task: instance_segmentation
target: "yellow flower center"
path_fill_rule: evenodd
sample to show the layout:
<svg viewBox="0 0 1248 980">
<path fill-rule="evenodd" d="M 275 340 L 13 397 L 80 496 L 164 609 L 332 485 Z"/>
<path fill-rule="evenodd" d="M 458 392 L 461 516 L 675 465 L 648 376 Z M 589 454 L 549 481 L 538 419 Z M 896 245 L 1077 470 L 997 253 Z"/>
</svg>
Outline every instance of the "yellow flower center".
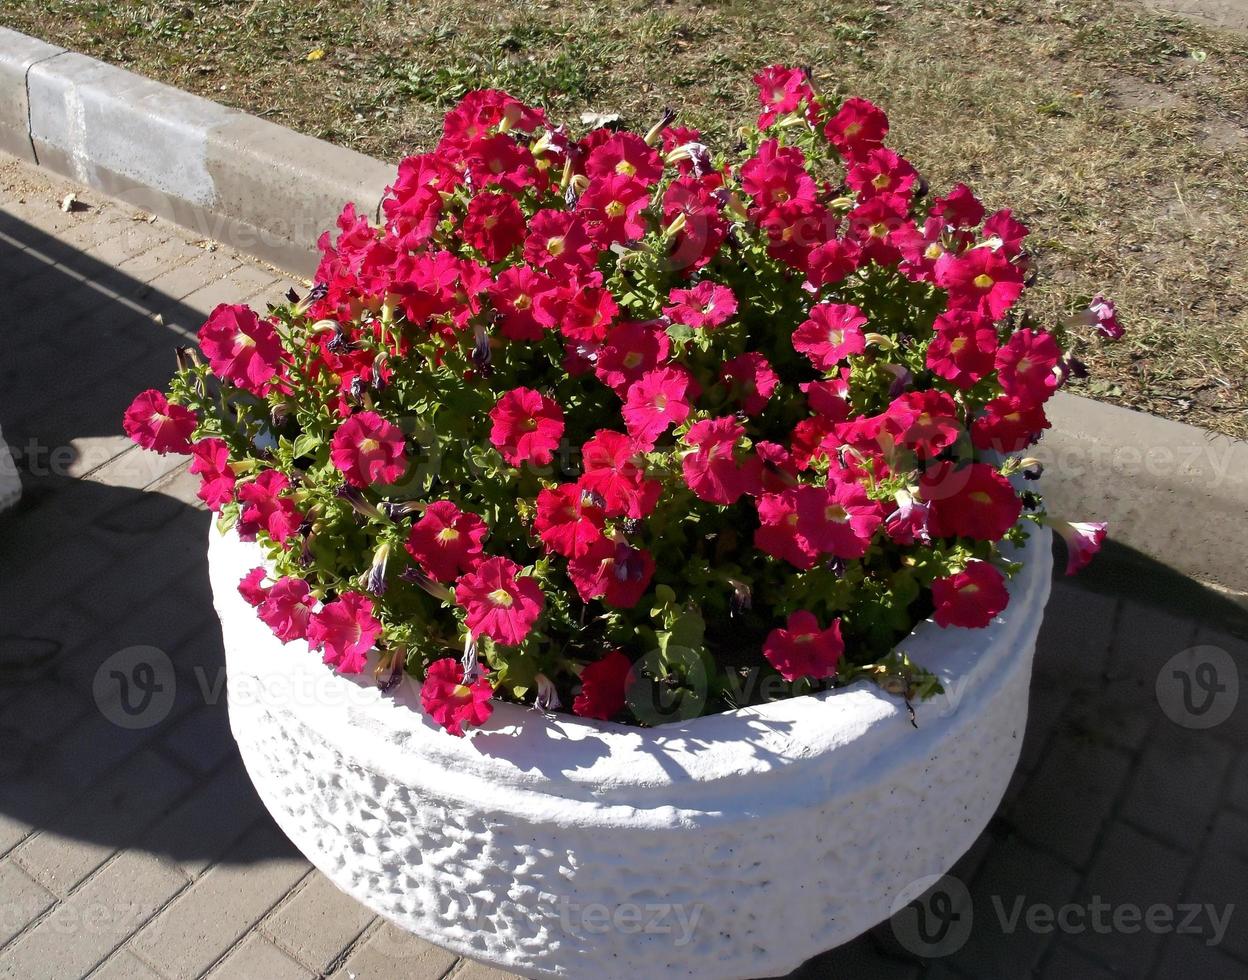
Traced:
<svg viewBox="0 0 1248 980">
<path fill-rule="evenodd" d="M 617 174 L 631 177 L 636 174 L 636 167 L 626 160 L 621 160 L 616 166 L 615 170 Z"/>
<path fill-rule="evenodd" d="M 448 543 L 457 540 L 460 534 L 457 530 L 452 527 L 446 527 L 437 533 L 436 538 L 439 542 Z"/>
<path fill-rule="evenodd" d="M 825 508 L 825 517 L 829 522 L 840 523 L 844 523 L 848 521 L 849 517 L 848 513 L 843 506 L 836 504 L 831 504 Z"/>
<path fill-rule="evenodd" d="M 379 445 L 378 441 L 370 437 L 363 438 L 359 445 L 359 450 L 363 453 L 372 453 L 379 449 Z"/>
<path fill-rule="evenodd" d="M 880 173 L 871 182 L 874 188 L 878 190 L 883 190 L 889 186 L 891 182 L 891 178 L 886 174 Z"/>
<path fill-rule="evenodd" d="M 604 210 L 607 215 L 612 218 L 618 218 L 624 215 L 626 211 L 625 205 L 621 202 L 617 200 L 613 200 L 608 204 Z"/>
<path fill-rule="evenodd" d="M 501 608 L 510 608 L 514 601 L 512 595 L 505 589 L 500 588 L 493 591 L 487 597 L 494 606 Z"/>
<path fill-rule="evenodd" d="M 994 284 L 992 277 L 983 272 L 974 278 L 973 283 L 977 288 L 983 290 L 990 289 Z"/>
<path fill-rule="evenodd" d="M 546 244 L 546 248 L 549 255 L 553 257 L 558 257 L 564 251 L 565 241 L 562 236 L 557 236 L 549 239 Z"/>
</svg>

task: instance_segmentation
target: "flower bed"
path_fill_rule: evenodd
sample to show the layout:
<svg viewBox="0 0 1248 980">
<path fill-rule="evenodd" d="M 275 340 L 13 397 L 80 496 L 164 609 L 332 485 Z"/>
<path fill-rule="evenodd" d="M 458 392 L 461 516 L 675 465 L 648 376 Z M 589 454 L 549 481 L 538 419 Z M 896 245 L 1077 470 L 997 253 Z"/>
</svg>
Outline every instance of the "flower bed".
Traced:
<svg viewBox="0 0 1248 980">
<path fill-rule="evenodd" d="M 601 127 L 577 138 L 504 92 L 472 92 L 448 117 L 436 151 L 402 161 L 379 227 L 347 207 L 336 238 L 325 235 L 314 289 L 260 315 L 244 306 L 218 306 L 200 332 L 201 355 L 186 350 L 169 392 L 143 392 L 126 414 L 126 430 L 146 447 L 192 454 L 203 498 L 245 540 L 259 542 L 272 566 L 256 566 L 239 588 L 280 641 L 305 640 L 342 674 L 373 670 L 384 689 L 413 674 L 426 712 L 454 736 L 486 721 L 498 700 L 652 726 L 870 680 L 912 701 L 940 693 L 941 679 L 897 647 L 929 615 L 941 629 L 987 627 L 1008 605 L 1014 553 L 1039 523 L 1066 536 L 1074 571 L 1098 548 L 1105 527 L 1053 521 L 1024 481 L 1039 469 L 1020 454 L 1047 428 L 1043 404 L 1079 364 L 1062 351 L 1060 324 L 1044 330 L 1017 308 L 1032 270 L 1024 226 L 1007 208 L 989 213 L 964 184 L 933 198 L 913 165 L 884 145 L 889 123 L 877 106 L 852 97 L 833 109 L 804 72 L 772 66 L 757 76 L 762 114 L 737 148 L 711 150 L 667 114 L 645 135 Z M 1081 316 L 1111 337 L 1120 332 L 1112 305 L 1098 296 Z"/>
</svg>

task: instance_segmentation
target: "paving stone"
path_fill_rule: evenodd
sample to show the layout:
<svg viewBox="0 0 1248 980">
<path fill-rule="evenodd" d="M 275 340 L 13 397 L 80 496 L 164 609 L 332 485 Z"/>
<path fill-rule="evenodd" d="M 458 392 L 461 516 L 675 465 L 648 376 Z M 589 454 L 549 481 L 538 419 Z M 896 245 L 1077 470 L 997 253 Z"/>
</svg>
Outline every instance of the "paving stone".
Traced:
<svg viewBox="0 0 1248 980">
<path fill-rule="evenodd" d="M 1248 812 L 1248 754 L 1243 754 L 1235 764 L 1234 771 L 1231 779 L 1228 803 L 1242 811 Z"/>
<path fill-rule="evenodd" d="M 1117 975 L 1073 948 L 1062 941 L 1048 958 L 1040 974 L 1042 980 L 1112 980 Z"/>
<path fill-rule="evenodd" d="M 1186 890 L 1184 901 L 1214 906 L 1219 914 L 1229 906 L 1235 906 L 1222 945 L 1223 951 L 1248 963 L 1248 914 L 1242 914 L 1244 905 L 1244 882 L 1248 880 L 1248 819 L 1236 813 L 1225 811 L 1218 815 L 1196 872 Z M 1210 918 L 1204 917 L 1203 922 L 1208 923 Z"/>
<path fill-rule="evenodd" d="M 786 977 L 785 980 L 832 980 L 851 977 L 861 980 L 916 980 L 922 974 L 918 961 L 899 947 L 897 955 L 888 955 L 878 947 L 872 937 L 877 930 L 814 958 Z M 499 970 L 485 974 L 467 973 L 470 969 L 490 970 L 486 967 L 466 960 L 454 976 L 509 976 Z"/>
<path fill-rule="evenodd" d="M 199 976 L 218 960 L 272 908 L 311 867 L 276 828 L 268 825 L 256 828 L 227 853 L 222 862 L 208 871 L 134 938 L 133 947 L 144 959 L 172 980 Z"/>
<path fill-rule="evenodd" d="M 192 772 L 206 773 L 216 769 L 227 759 L 237 754 L 229 726 L 229 720 L 226 707 L 223 703 L 197 709 L 163 739 L 162 745 Z"/>
<path fill-rule="evenodd" d="M 143 847 L 153 853 L 165 855 L 193 880 L 200 876 L 260 821 L 271 823 L 241 763 L 237 760 L 206 780 L 143 837 Z"/>
<path fill-rule="evenodd" d="M 63 898 L 113 853 L 139 839 L 144 830 L 161 816 L 174 799 L 189 789 L 192 780 L 175 767 L 150 751 L 144 751 L 96 786 L 50 825 L 25 842 L 13 852 L 14 858 L 46 888 Z"/>
<path fill-rule="evenodd" d="M 1059 580 L 1055 580 L 1038 640 L 1034 670 L 1038 676 L 1053 679 L 1065 688 L 1080 687 L 1095 689 L 1099 686 L 1105 670 L 1120 600 L 1082 589 Z"/>
<path fill-rule="evenodd" d="M 305 968 L 262 936 L 252 933 L 208 974 L 209 980 L 314 980 L 315 974 Z"/>
<path fill-rule="evenodd" d="M 282 947 L 295 955 L 299 961 L 323 972 L 329 968 L 375 918 L 374 913 L 355 899 L 342 892 L 320 872 L 314 872 L 304 885 L 264 920 L 260 928 Z"/>
<path fill-rule="evenodd" d="M 1077 891 L 1078 877 L 1075 872 L 1018 840 L 1007 840 L 992 850 L 971 887 L 973 903 L 973 926 L 967 943 L 948 958 L 950 966 L 973 977 L 993 978 L 1029 976 L 1054 937 L 1052 932 L 1035 926 L 1041 922 L 1032 909 L 1058 908 L 1071 901 Z"/>
<path fill-rule="evenodd" d="M 0 949 L 55 903 L 55 897 L 35 881 L 14 861 L 6 858 L 0 861 Z"/>
<path fill-rule="evenodd" d="M 1206 732 L 1183 729 L 1172 725 L 1161 725 L 1154 733 L 1134 771 L 1122 813 L 1129 821 L 1185 850 L 1195 849 L 1212 824 L 1219 806 L 1222 789 L 1233 758 L 1232 750 Z"/>
<path fill-rule="evenodd" d="M 1069 690 L 1051 678 L 1036 674 L 1033 678 L 1029 701 L 1027 722 L 1018 765 L 1019 770 L 1023 773 L 1031 773 L 1038 764 L 1061 722 L 1070 698 Z"/>
<path fill-rule="evenodd" d="M 432 980 L 445 976 L 458 960 L 455 955 L 403 931 L 389 922 L 382 922 L 347 958 L 339 969 L 332 974 L 333 980 L 391 980 L 398 977 L 405 977 L 414 980 Z"/>
<path fill-rule="evenodd" d="M 1210 645 L 1225 650 L 1231 657 L 1238 668 L 1238 688 L 1235 706 L 1226 721 L 1211 729 L 1211 733 L 1230 742 L 1239 750 L 1248 744 L 1248 640 L 1223 631 L 1203 627 L 1194 639 L 1194 645 Z"/>
<path fill-rule="evenodd" d="M 143 851 L 133 850 L 122 853 L 0 955 L 0 978 L 7 980 L 63 980 L 86 975 L 128 937 L 135 929 L 187 885 L 184 875 Z"/>
<path fill-rule="evenodd" d="M 123 947 L 111 956 L 90 975 L 90 980 L 165 980 L 153 970 L 129 949 Z"/>
<path fill-rule="evenodd" d="M 516 975 L 480 963 L 465 959 L 452 976 L 453 980 L 520 980 Z"/>
<path fill-rule="evenodd" d="M 1169 938 L 1155 976 L 1155 980 L 1191 980 L 1196 977 L 1202 980 L 1241 980 L 1248 975 L 1248 965 L 1229 956 L 1215 945 L 1210 945 L 1211 939 L 1176 935 Z"/>
<path fill-rule="evenodd" d="M 1162 609 L 1130 600 L 1124 600 L 1122 606 L 1108 664 L 1107 672 L 1112 680 L 1130 676 L 1143 680 L 1151 692 L 1159 673 L 1168 660 L 1194 643 L 1197 625 L 1190 620 L 1181 619 Z"/>
<path fill-rule="evenodd" d="M 1085 867 L 1091 857 L 1099 833 L 1111 814 L 1114 803 L 1127 777 L 1131 759 L 1120 750 L 1062 733 L 1055 740 L 1039 769 L 1007 813 L 1008 820 L 1027 839 L 1076 867 Z"/>
<path fill-rule="evenodd" d="M 1157 958 L 1166 933 L 1173 925 L 1181 897 L 1182 885 L 1195 858 L 1151 839 L 1122 823 L 1112 826 L 1075 901 L 1082 909 L 1076 932 L 1067 941 L 1077 949 L 1129 976 L 1145 976 Z"/>
</svg>

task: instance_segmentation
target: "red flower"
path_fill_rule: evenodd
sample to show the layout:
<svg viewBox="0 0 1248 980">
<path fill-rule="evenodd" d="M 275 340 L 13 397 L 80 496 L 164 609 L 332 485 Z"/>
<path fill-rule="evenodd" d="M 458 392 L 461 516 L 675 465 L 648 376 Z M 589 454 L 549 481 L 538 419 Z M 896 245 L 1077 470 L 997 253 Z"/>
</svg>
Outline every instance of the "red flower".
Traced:
<svg viewBox="0 0 1248 980">
<path fill-rule="evenodd" d="M 972 228 L 980 224 L 984 216 L 984 207 L 968 186 L 963 183 L 957 183 L 947 195 L 935 199 L 929 213 L 933 217 L 940 218 L 943 224 L 956 228 Z"/>
<path fill-rule="evenodd" d="M 692 381 L 685 368 L 667 367 L 650 371 L 629 387 L 622 413 L 627 430 L 640 446 L 651 447 L 670 426 L 682 424 L 692 411 L 688 400 Z"/>
<path fill-rule="evenodd" d="M 670 350 L 670 341 L 666 332 L 660 325 L 654 322 L 626 321 L 613 328 L 607 335 L 606 340 L 599 350 L 595 370 L 597 377 L 622 398 L 626 397 L 628 388 L 645 374 L 666 361 Z"/>
<path fill-rule="evenodd" d="M 490 301 L 499 315 L 499 329 L 502 336 L 510 340 L 521 341 L 540 340 L 544 334 L 544 326 L 537 318 L 537 305 L 543 295 L 555 289 L 554 281 L 549 277 L 525 265 L 519 265 L 506 268 L 489 288 Z"/>
<path fill-rule="evenodd" d="M 988 247 L 971 248 L 958 256 L 947 251 L 937 260 L 934 273 L 936 284 L 949 293 L 949 309 L 965 309 L 980 313 L 993 321 L 1001 319 L 1019 297 L 1023 289 L 1023 272 L 1000 253 Z"/>
<path fill-rule="evenodd" d="M 1124 335 L 1125 329 L 1118 320 L 1115 304 L 1101 295 L 1096 295 L 1089 305 L 1087 315 L 1090 321 L 1095 324 L 1097 331 L 1110 340 L 1118 340 Z"/>
<path fill-rule="evenodd" d="M 850 304 L 824 303 L 812 307 L 810 317 L 793 332 L 793 346 L 798 352 L 806 355 L 816 368 L 827 371 L 833 369 L 850 356 L 864 353 L 866 346 L 865 336 L 861 328 L 868 322 L 858 307 Z"/>
<path fill-rule="evenodd" d="M 935 334 L 928 348 L 926 364 L 936 375 L 949 381 L 959 388 L 968 389 L 993 370 L 997 344 L 997 335 L 990 322 L 981 314 L 967 310 L 949 310 L 939 315 L 934 324 Z"/>
<path fill-rule="evenodd" d="M 582 487 L 601 496 L 608 514 L 633 518 L 643 518 L 653 511 L 662 487 L 657 481 L 646 479 L 644 458 L 635 440 L 625 434 L 607 430 L 598 430 L 592 439 L 583 445 L 584 472 L 580 481 Z"/>
<path fill-rule="evenodd" d="M 463 738 L 465 725 L 480 726 L 492 715 L 491 701 L 493 689 L 487 677 L 488 671 L 480 666 L 478 676 L 471 683 L 465 683 L 463 667 L 458 659 L 447 657 L 433 662 L 427 669 L 425 679 L 421 686 L 421 703 L 426 713 L 450 734 Z"/>
<path fill-rule="evenodd" d="M 536 213 L 530 221 L 524 245 L 524 257 L 527 262 L 550 271 L 560 270 L 587 271 L 596 263 L 597 251 L 586 231 L 583 218 L 577 214 L 555 209 L 544 209 Z"/>
<path fill-rule="evenodd" d="M 815 104 L 814 93 L 804 70 L 778 65 L 772 65 L 765 68 L 752 78 L 758 89 L 758 99 L 764 111 L 759 115 L 757 122 L 759 130 L 767 129 L 779 118 L 797 111 L 804 103 L 809 108 Z"/>
<path fill-rule="evenodd" d="M 865 488 L 856 482 L 832 482 L 826 488 L 807 485 L 799 486 L 794 492 L 798 518 L 797 530 L 810 546 L 823 553 L 828 553 L 840 558 L 859 558 L 865 555 L 875 532 L 883 521 L 880 505 L 869 497 Z"/>
<path fill-rule="evenodd" d="M 626 702 L 627 684 L 632 665 L 628 658 L 619 651 L 612 651 L 600 660 L 585 665 L 580 673 L 581 691 L 573 701 L 573 712 L 579 716 L 606 721 L 623 712 Z"/>
<path fill-rule="evenodd" d="M 281 472 L 267 469 L 253 480 L 242 484 L 237 491 L 237 498 L 242 506 L 238 528 L 242 540 L 254 540 L 256 533 L 263 529 L 276 543 L 283 544 L 296 531 L 302 522 L 302 517 L 291 498 L 285 495 L 290 486 L 289 479 Z"/>
<path fill-rule="evenodd" d="M 743 494 L 760 492 L 762 471 L 761 460 L 755 455 L 751 455 L 740 464 L 736 457 L 737 446 L 744 434 L 744 428 L 731 416 L 699 421 L 690 428 L 683 439 L 696 450 L 684 456 L 682 466 L 685 482 L 698 498 L 721 505 L 731 505 Z"/>
<path fill-rule="evenodd" d="M 568 561 L 568 574 L 582 599 L 587 602 L 600 597 L 606 605 L 616 608 L 631 608 L 638 603 L 647 590 L 655 569 L 654 559 L 648 551 L 635 548 L 624 542 L 615 542 L 604 538 L 592 546 L 581 556 Z"/>
<path fill-rule="evenodd" d="M 595 274 L 596 279 L 572 280 L 556 289 L 545 292 L 538 297 L 535 315 L 539 323 L 549 327 L 556 327 L 568 339 L 580 342 L 596 343 L 602 341 L 618 316 L 619 308 L 610 291 L 600 286 L 601 278 Z"/>
<path fill-rule="evenodd" d="M 1001 241 L 1000 252 L 1010 259 L 1021 253 L 1023 241 L 1029 233 L 1027 226 L 1013 218 L 1011 210 L 1007 208 L 996 212 L 985 221 L 983 227 L 983 234 L 986 239 L 997 239 Z"/>
<path fill-rule="evenodd" d="M 631 132 L 621 132 L 613 135 L 590 152 L 585 160 L 585 173 L 592 179 L 617 175 L 627 178 L 636 178 L 646 185 L 655 184 L 662 176 L 663 165 L 658 152 L 645 143 L 642 138 Z"/>
<path fill-rule="evenodd" d="M 193 412 L 183 406 L 169 402 L 163 393 L 155 389 L 149 389 L 139 394 L 127 409 L 123 419 L 123 428 L 127 436 L 139 445 L 162 455 L 169 453 L 188 454 L 192 452 L 190 437 L 197 424 L 197 418 Z"/>
<path fill-rule="evenodd" d="M 761 551 L 779 559 L 785 560 L 800 570 L 808 570 L 813 567 L 820 553 L 798 530 L 798 518 L 795 490 L 789 489 L 781 492 L 765 494 L 758 499 L 757 506 L 761 526 L 755 531 L 754 544 Z"/>
<path fill-rule="evenodd" d="M 535 527 L 541 540 L 549 549 L 568 558 L 581 557 L 603 538 L 602 529 L 605 523 L 604 509 L 591 493 L 584 490 L 577 484 L 564 484 L 554 488 L 545 488 L 539 491 L 536 501 Z"/>
<path fill-rule="evenodd" d="M 999 381 L 1006 394 L 1018 396 L 1037 402 L 1045 401 L 1057 387 L 1058 377 L 1054 370 L 1061 358 L 1061 351 L 1052 335 L 1048 333 L 1022 329 L 1014 333 L 996 355 L 995 362 Z"/>
<path fill-rule="evenodd" d="M 662 311 L 674 322 L 697 328 L 713 329 L 723 324 L 737 312 L 738 306 L 735 296 L 730 288 L 705 279 L 690 289 L 672 289 L 669 295 L 670 304 Z"/>
<path fill-rule="evenodd" d="M 909 201 L 896 195 L 884 194 L 869 199 L 855 207 L 849 214 L 849 234 L 859 247 L 862 258 L 883 265 L 896 265 L 904 254 L 912 253 L 921 248 L 922 236 L 909 215 Z"/>
<path fill-rule="evenodd" d="M 269 590 L 261 584 L 267 575 L 266 569 L 262 567 L 255 567 L 247 573 L 238 585 L 238 593 L 253 607 L 258 607 L 264 602 Z"/>
<path fill-rule="evenodd" d="M 591 181 L 578 203 L 578 212 L 584 216 L 591 236 L 597 245 L 604 248 L 613 243 L 634 241 L 641 238 L 647 230 L 645 210 L 649 203 L 649 190 L 643 181 L 621 174 L 611 174 Z"/>
<path fill-rule="evenodd" d="M 825 207 L 817 202 L 805 200 L 792 200 L 769 208 L 758 216 L 759 229 L 766 235 L 768 255 L 797 269 L 805 271 L 811 252 L 833 236 L 836 222 Z"/>
<path fill-rule="evenodd" d="M 358 487 L 367 487 L 376 483 L 389 484 L 399 480 L 407 469 L 404 434 L 397 426 L 371 411 L 361 411 L 348 418 L 334 434 L 331 445 L 330 458 L 334 466 L 342 472 L 347 482 Z"/>
<path fill-rule="evenodd" d="M 798 147 L 781 147 L 777 139 L 763 141 L 755 155 L 741 166 L 742 189 L 752 198 L 755 211 L 760 214 L 780 205 L 794 201 L 814 202 L 816 195 L 816 185 L 806 168 L 804 155 Z"/>
<path fill-rule="evenodd" d="M 224 441 L 218 438 L 208 438 L 191 445 L 192 461 L 188 470 L 193 474 L 200 475 L 202 479 L 197 495 L 213 512 L 219 512 L 223 506 L 233 500 L 236 477 L 229 465 L 229 450 Z"/>
<path fill-rule="evenodd" d="M 813 248 L 807 258 L 806 270 L 809 283 L 813 286 L 833 285 L 842 281 L 857 269 L 861 253 L 860 247 L 853 240 L 833 238 Z"/>
<path fill-rule="evenodd" d="M 912 188 L 918 178 L 918 173 L 910 163 L 893 151 L 882 147 L 871 150 L 848 167 L 846 183 L 857 192 L 860 200 L 885 194 L 894 194 L 909 196 Z"/>
<path fill-rule="evenodd" d="M 845 373 L 842 377 L 803 383 L 799 387 L 806 396 L 810 410 L 832 422 L 840 422 L 848 418 L 850 411 L 848 377 Z"/>
<path fill-rule="evenodd" d="M 855 97 L 846 100 L 835 115 L 830 118 L 825 127 L 824 135 L 844 157 L 854 160 L 864 159 L 870 151 L 880 146 L 888 132 L 889 126 L 885 113 L 868 100 Z"/>
<path fill-rule="evenodd" d="M 483 187 L 496 184 L 507 192 L 514 194 L 545 181 L 529 149 L 519 144 L 509 135 L 500 133 L 492 136 L 472 140 L 465 148 L 463 157 L 466 169 L 474 187 Z"/>
<path fill-rule="evenodd" d="M 366 666 L 367 656 L 381 632 L 381 624 L 374 616 L 373 602 L 367 596 L 354 592 L 344 592 L 335 601 L 325 604 L 320 611 L 312 615 L 307 626 L 307 640 L 311 649 L 324 649 L 323 661 L 334 666 L 339 674 L 353 674 L 362 672 Z"/>
<path fill-rule="evenodd" d="M 919 456 L 925 458 L 934 456 L 957 441 L 964 431 L 958 416 L 958 409 L 951 396 L 935 389 L 921 392 L 915 391 L 905 393 L 894 400 L 885 413 L 885 426 L 897 442 L 911 449 Z"/>
<path fill-rule="evenodd" d="M 471 571 L 481 559 L 483 550 L 482 544 L 490 529 L 477 514 L 462 512 L 452 501 L 442 500 L 428 504 L 422 517 L 412 526 L 405 548 L 427 575 L 440 582 L 452 582 L 462 573 Z"/>
<path fill-rule="evenodd" d="M 513 197 L 504 193 L 480 193 L 470 201 L 462 228 L 464 239 L 469 245 L 478 250 L 487 261 L 496 262 L 504 258 L 523 240 L 525 232 L 525 220 L 519 205 Z"/>
<path fill-rule="evenodd" d="M 220 304 L 213 311 L 198 333 L 200 345 L 214 374 L 249 391 L 261 393 L 266 383 L 276 374 L 282 348 L 273 325 L 266 320 L 262 320 L 248 306 Z"/>
<path fill-rule="evenodd" d="M 835 619 L 827 630 L 820 628 L 817 618 L 809 611 L 799 610 L 789 615 L 786 627 L 773 629 L 765 640 L 763 651 L 765 657 L 786 681 L 792 682 L 804 677 L 820 680 L 835 676 L 838 663 L 844 652 L 844 644 L 841 636 L 839 619 Z"/>
<path fill-rule="evenodd" d="M 490 440 L 510 465 L 519 467 L 529 461 L 541 466 L 549 464 L 564 432 L 564 420 L 562 411 L 556 402 L 532 389 L 519 387 L 503 394 L 490 413 L 492 424 Z"/>
<path fill-rule="evenodd" d="M 1002 574 L 996 567 L 986 561 L 970 561 L 963 571 L 951 576 L 935 580 L 932 585 L 932 595 L 935 606 L 934 619 L 941 628 L 952 626 L 968 628 L 984 628 L 1008 605 L 1009 597 Z"/>
<path fill-rule="evenodd" d="M 779 383 L 779 377 L 762 354 L 755 352 L 747 352 L 728 361 L 721 368 L 720 379 L 732 389 L 747 415 L 757 415 L 763 411 Z"/>
<path fill-rule="evenodd" d="M 522 642 L 544 609 L 545 598 L 535 579 L 519 575 L 520 566 L 505 557 L 493 557 L 481 561 L 474 570 L 463 575 L 456 586 L 455 595 L 457 603 L 466 610 L 466 621 L 473 639 L 484 634 L 496 642 L 507 645 L 516 645 Z"/>
<path fill-rule="evenodd" d="M 268 625 L 276 637 L 284 643 L 297 639 L 303 639 L 307 634 L 312 609 L 316 601 L 312 596 L 307 582 L 299 577 L 283 577 L 275 582 L 258 608 L 258 617 Z"/>
<path fill-rule="evenodd" d="M 983 414 L 974 420 L 971 427 L 972 443 L 979 449 L 992 449 L 1005 454 L 1023 449 L 1039 438 L 1042 431 L 1051 427 L 1041 404 L 1028 398 L 1003 395 L 988 402 L 984 407 Z"/>
<path fill-rule="evenodd" d="M 960 536 L 992 541 L 1000 540 L 1018 519 L 1023 505 L 1009 481 L 990 465 L 983 463 L 974 463 L 959 469 L 951 462 L 945 461 L 929 469 L 920 479 L 920 489 L 923 499 L 931 504 L 929 526 L 934 536 Z"/>
</svg>

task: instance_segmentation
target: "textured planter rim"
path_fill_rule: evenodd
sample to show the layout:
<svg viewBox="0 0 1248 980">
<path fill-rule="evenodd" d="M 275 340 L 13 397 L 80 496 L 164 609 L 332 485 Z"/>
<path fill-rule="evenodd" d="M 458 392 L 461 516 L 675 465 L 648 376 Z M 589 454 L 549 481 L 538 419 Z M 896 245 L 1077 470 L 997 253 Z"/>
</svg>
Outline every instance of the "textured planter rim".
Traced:
<svg viewBox="0 0 1248 980">
<path fill-rule="evenodd" d="M 904 702 L 867 683 L 643 730 L 499 703 L 489 722 L 466 738 L 453 738 L 427 719 L 419 705 L 419 684 L 407 676 L 392 693 L 381 694 L 368 671 L 355 677 L 335 676 L 303 642 L 281 646 L 236 591 L 243 574 L 262 561 L 258 546 L 210 531 L 209 564 L 215 604 L 222 622 L 229 676 L 231 724 L 260 796 L 295 843 L 342 888 L 403 927 L 466 956 L 535 976 L 632 976 L 659 961 L 663 975 L 750 977 L 780 975 L 887 918 L 896 903 L 915 897 L 925 876 L 944 872 L 971 845 L 995 810 L 1015 765 L 1026 719 L 1030 661 L 1048 593 L 1052 562 L 1048 529 L 1032 528 L 1023 568 L 1010 584 L 1010 607 L 984 630 L 941 630 L 932 621 L 921 623 L 899 649 L 938 676 L 947 692 L 917 706 L 919 728 L 911 726 Z M 914 827 L 901 870 L 879 867 L 891 856 L 881 845 L 854 879 L 827 885 L 847 889 L 873 884 L 829 925 L 815 917 L 798 937 L 787 922 L 766 922 L 773 946 L 708 954 L 717 936 L 683 959 L 649 935 L 534 944 L 522 932 L 482 936 L 455 926 L 456 912 L 430 908 L 428 895 L 413 906 L 379 886 L 378 877 L 418 874 L 444 898 L 473 886 L 421 861 L 418 868 L 404 867 L 403 844 L 435 849 L 438 835 L 414 826 L 396 832 L 392 826 L 370 830 L 363 844 L 354 812 L 372 815 L 374 803 L 398 792 L 404 804 L 378 802 L 401 828 L 426 808 L 445 807 L 456 819 L 483 815 L 491 842 L 505 844 L 512 825 L 521 851 L 557 847 L 581 833 L 623 834 L 641 843 L 626 857 L 631 872 L 652 861 L 653 888 L 642 890 L 662 895 L 666 848 L 717 847 L 739 842 L 743 862 L 763 821 L 806 824 L 814 814 L 851 811 L 863 825 L 854 830 L 869 837 L 889 821 L 880 813 L 863 810 L 898 792 L 913 794 L 917 779 L 924 808 L 922 831 Z M 360 785 L 325 792 L 324 781 L 296 771 L 308 762 L 285 744 L 307 744 Z M 614 893 L 611 883 L 571 878 L 565 889 L 582 902 L 601 892 L 609 907 Z M 491 868 L 505 877 L 514 872 L 513 889 L 495 888 L 497 904 L 527 881 L 523 868 Z M 750 920 L 795 916 L 790 902 L 748 912 Z M 594 866 L 596 842 L 582 840 L 584 868 Z M 928 819 L 948 814 L 950 827 L 932 832 Z"/>
</svg>

